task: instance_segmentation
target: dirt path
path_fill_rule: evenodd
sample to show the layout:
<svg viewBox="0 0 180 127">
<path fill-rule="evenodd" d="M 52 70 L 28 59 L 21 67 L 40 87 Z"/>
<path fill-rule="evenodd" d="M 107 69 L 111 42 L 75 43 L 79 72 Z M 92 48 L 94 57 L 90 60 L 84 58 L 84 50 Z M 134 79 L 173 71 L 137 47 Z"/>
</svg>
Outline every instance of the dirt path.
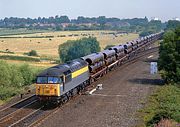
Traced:
<svg viewBox="0 0 180 127">
<path fill-rule="evenodd" d="M 47 119 L 44 120 L 38 127 L 130 127 L 136 125 L 138 120 L 135 115 L 138 109 L 139 109 L 143 106 L 142 102 L 146 100 L 144 99 L 151 94 L 154 88 L 156 88 L 160 80 L 160 75 L 150 75 L 150 63 L 146 61 L 148 56 L 151 56 L 153 58 L 157 58 L 157 53 L 154 53 L 147 56 L 128 66 L 123 66 L 105 76 L 95 84 L 103 84 L 103 90 L 94 92 L 94 95 L 83 95 L 79 97 L 74 101 L 72 101 L 52 115 Z"/>
</svg>

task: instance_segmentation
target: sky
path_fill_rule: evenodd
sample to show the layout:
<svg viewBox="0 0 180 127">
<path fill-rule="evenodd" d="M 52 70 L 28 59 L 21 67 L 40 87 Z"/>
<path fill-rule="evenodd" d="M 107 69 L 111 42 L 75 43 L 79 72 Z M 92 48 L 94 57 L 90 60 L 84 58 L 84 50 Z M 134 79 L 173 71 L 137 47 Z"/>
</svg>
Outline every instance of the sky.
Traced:
<svg viewBox="0 0 180 127">
<path fill-rule="evenodd" d="M 47 17 L 59 15 L 59 16 L 63 15 L 67 15 L 70 19 L 79 17 L 77 16 L 92 17 L 104 16 L 109 17 L 116 17 L 121 19 L 126 18 L 133 18 L 137 17 L 139 18 L 147 16 L 150 20 L 151 17 L 156 17 L 163 21 L 166 21 L 173 18 L 178 17 L 180 18 L 180 0 L 0 0 L 0 19 L 2 19 L 6 17 L 21 17 L 25 18 L 29 17 L 32 18 L 43 17 Z"/>
</svg>

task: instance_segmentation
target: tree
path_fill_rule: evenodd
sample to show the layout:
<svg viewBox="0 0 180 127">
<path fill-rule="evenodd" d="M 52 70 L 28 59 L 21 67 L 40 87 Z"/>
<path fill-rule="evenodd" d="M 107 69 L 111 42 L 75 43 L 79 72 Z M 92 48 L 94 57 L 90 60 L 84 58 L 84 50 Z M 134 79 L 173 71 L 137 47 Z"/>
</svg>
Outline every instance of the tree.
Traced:
<svg viewBox="0 0 180 127">
<path fill-rule="evenodd" d="M 169 20 L 167 26 L 167 28 L 165 29 L 170 30 L 171 29 L 172 30 L 178 28 L 176 27 L 180 27 L 180 21 L 173 20 Z"/>
<path fill-rule="evenodd" d="M 99 42 L 94 37 L 90 37 L 88 38 L 83 38 L 78 40 L 68 41 L 67 42 L 60 45 L 59 46 L 59 54 L 61 61 L 61 62 L 65 62 L 71 60 L 82 57 L 89 54 L 96 52 L 99 52 L 100 50 Z"/>
<path fill-rule="evenodd" d="M 160 56 L 158 60 L 158 65 L 159 69 L 161 72 L 162 78 L 168 83 L 170 82 L 174 83 L 180 82 L 180 27 L 173 31 L 172 30 L 165 33 L 163 42 L 161 43 L 160 50 Z"/>
<path fill-rule="evenodd" d="M 116 45 L 108 45 L 103 49 L 105 50 L 110 48 Z"/>
<path fill-rule="evenodd" d="M 24 81 L 22 73 L 21 73 L 19 68 L 17 66 L 13 65 L 11 67 L 11 75 L 10 73 L 11 79 L 10 77 L 11 81 L 11 86 L 18 87 L 20 87 L 24 85 Z"/>
<path fill-rule="evenodd" d="M 145 27 L 144 25 L 144 29 L 140 34 L 141 38 L 142 37 L 155 33 L 160 32 L 162 30 L 163 26 L 161 22 L 162 21 L 157 21 L 154 20 L 150 21 Z"/>
<path fill-rule="evenodd" d="M 146 30 L 142 31 L 139 35 L 140 37 L 144 37 L 154 33 L 152 30 Z"/>
<path fill-rule="evenodd" d="M 5 62 L 4 61 L 0 61 L 0 86 L 4 87 L 5 86 L 10 86 L 11 83 L 10 78 L 11 78 L 10 75 L 10 69 L 9 65 Z"/>
<path fill-rule="evenodd" d="M 25 64 L 26 65 L 22 65 L 20 68 L 20 71 L 23 77 L 24 81 L 24 85 L 31 85 L 33 80 L 33 75 L 34 77 L 33 72 L 29 65 Z"/>
<path fill-rule="evenodd" d="M 28 56 L 38 56 L 37 52 L 35 51 L 37 50 L 31 50 L 28 54 Z"/>
</svg>

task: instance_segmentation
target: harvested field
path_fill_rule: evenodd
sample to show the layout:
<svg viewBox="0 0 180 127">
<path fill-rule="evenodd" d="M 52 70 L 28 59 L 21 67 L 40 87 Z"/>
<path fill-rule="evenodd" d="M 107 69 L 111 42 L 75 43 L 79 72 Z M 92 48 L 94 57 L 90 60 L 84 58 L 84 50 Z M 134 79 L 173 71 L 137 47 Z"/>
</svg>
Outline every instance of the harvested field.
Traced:
<svg viewBox="0 0 180 127">
<path fill-rule="evenodd" d="M 117 34 L 117 36 L 115 31 L 69 31 L 65 32 L 67 31 L 63 32 L 55 32 L 45 33 L 27 34 L 17 35 L 1 36 L 0 39 L 0 51 L 4 51 L 9 50 L 7 51 L 15 52 L 15 54 L 22 54 L 31 50 L 36 50 L 40 56 L 49 56 L 58 57 L 58 46 L 68 40 L 74 40 L 79 39 L 83 37 L 88 37 L 90 36 L 97 37 L 97 39 L 100 43 L 100 45 L 102 49 L 106 47 L 108 45 L 115 45 L 123 43 L 137 38 L 139 36 L 136 34 L 128 34 L 121 35 L 123 34 Z"/>
</svg>

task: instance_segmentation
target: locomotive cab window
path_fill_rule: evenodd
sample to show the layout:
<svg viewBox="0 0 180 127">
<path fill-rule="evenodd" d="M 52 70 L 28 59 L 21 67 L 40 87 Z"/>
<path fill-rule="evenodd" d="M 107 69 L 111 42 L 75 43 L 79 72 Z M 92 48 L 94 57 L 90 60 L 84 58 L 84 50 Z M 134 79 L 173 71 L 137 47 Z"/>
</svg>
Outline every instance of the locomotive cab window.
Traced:
<svg viewBox="0 0 180 127">
<path fill-rule="evenodd" d="M 42 84 L 58 84 L 63 82 L 63 79 L 58 77 L 38 77 L 37 79 L 37 83 Z"/>
<path fill-rule="evenodd" d="M 48 77 L 48 83 L 52 83 L 57 84 L 58 83 L 62 83 L 62 79 L 57 77 Z"/>
<path fill-rule="evenodd" d="M 38 77 L 37 79 L 37 83 L 42 84 L 47 83 L 47 77 Z"/>
</svg>

